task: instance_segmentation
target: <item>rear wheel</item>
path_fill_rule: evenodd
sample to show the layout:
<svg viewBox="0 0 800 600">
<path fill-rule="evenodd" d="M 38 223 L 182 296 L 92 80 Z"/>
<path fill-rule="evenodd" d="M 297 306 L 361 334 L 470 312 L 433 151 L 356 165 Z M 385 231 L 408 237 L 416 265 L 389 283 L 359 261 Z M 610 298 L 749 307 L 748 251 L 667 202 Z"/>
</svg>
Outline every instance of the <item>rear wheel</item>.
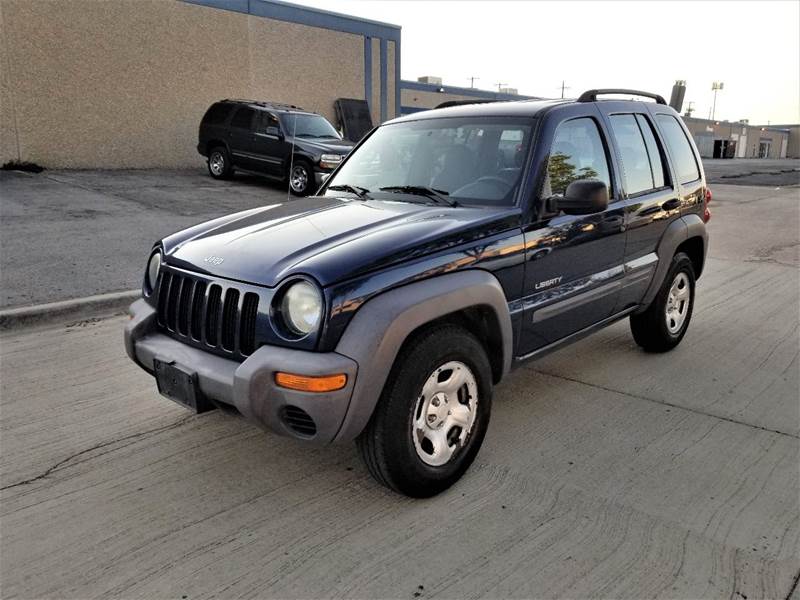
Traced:
<svg viewBox="0 0 800 600">
<path fill-rule="evenodd" d="M 695 276 L 692 262 L 686 254 L 678 253 L 673 257 L 671 266 L 661 288 L 647 310 L 630 318 L 630 325 L 633 336 L 638 345 L 648 352 L 666 352 L 678 345 L 685 334 L 692 316 L 695 292 Z"/>
<path fill-rule="evenodd" d="M 216 179 L 226 179 L 231 177 L 233 169 L 229 154 L 227 150 L 224 146 L 218 146 L 211 149 L 209 153 L 207 162 L 209 174 Z"/>
<path fill-rule="evenodd" d="M 368 469 L 376 480 L 400 493 L 415 497 L 430 497 L 446 489 L 458 480 L 474 460 L 485 435 L 490 416 L 492 391 L 491 368 L 482 344 L 468 332 L 456 326 L 446 325 L 425 332 L 407 345 L 397 360 L 368 426 L 358 439 L 357 444 Z"/>
</svg>

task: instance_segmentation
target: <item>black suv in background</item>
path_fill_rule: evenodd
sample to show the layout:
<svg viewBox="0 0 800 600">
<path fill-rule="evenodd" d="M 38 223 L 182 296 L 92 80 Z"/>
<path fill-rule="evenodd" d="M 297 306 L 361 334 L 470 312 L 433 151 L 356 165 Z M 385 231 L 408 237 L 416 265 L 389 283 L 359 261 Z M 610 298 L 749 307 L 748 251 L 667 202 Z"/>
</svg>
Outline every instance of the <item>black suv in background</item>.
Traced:
<svg viewBox="0 0 800 600">
<path fill-rule="evenodd" d="M 235 170 L 253 173 L 288 182 L 290 190 L 296 195 L 303 196 L 314 192 L 322 182 L 323 176 L 335 168 L 355 144 L 341 137 L 335 128 L 322 116 L 293 105 L 247 100 L 234 100 L 226 99 L 213 104 L 205 113 L 199 128 L 198 152 L 207 158 L 208 170 L 212 177 L 222 179 L 230 177 Z"/>
</svg>

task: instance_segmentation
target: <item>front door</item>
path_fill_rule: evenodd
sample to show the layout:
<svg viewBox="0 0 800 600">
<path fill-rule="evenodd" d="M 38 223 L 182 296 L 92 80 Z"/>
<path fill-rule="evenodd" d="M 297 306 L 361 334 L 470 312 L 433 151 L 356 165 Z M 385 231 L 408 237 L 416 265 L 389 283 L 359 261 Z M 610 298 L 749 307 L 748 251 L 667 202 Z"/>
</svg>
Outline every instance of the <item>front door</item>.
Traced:
<svg viewBox="0 0 800 600">
<path fill-rule="evenodd" d="M 594 105 L 579 106 L 568 116 L 558 118 L 558 113 L 549 115 L 548 121 L 543 124 L 539 140 L 551 140 L 541 189 L 535 193 L 532 222 L 525 228 L 526 261 L 524 298 L 522 302 L 523 322 L 518 354 L 525 355 L 610 317 L 616 304 L 621 283 L 625 245 L 624 204 L 616 188 L 605 131 L 599 112 Z M 570 182 L 584 178 L 598 179 L 609 185 L 610 201 L 606 211 L 587 215 L 571 215 L 553 211 L 549 198 L 564 194 Z"/>
<path fill-rule="evenodd" d="M 288 153 L 288 145 L 281 130 L 280 124 L 276 116 L 266 111 L 261 111 L 254 132 L 252 146 L 252 159 L 260 164 L 259 170 L 274 176 L 284 176 L 284 161 Z"/>
</svg>

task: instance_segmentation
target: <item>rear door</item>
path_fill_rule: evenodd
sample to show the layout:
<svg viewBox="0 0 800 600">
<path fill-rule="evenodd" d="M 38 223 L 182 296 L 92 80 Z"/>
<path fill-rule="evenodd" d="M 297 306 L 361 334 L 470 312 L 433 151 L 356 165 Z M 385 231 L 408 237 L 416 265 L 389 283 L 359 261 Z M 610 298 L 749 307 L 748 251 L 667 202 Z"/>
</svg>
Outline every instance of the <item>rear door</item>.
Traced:
<svg viewBox="0 0 800 600">
<path fill-rule="evenodd" d="M 656 251 L 658 244 L 666 229 L 673 220 L 680 217 L 680 196 L 669 168 L 665 149 L 656 133 L 653 121 L 643 104 L 640 111 L 632 111 L 630 102 L 623 105 L 626 110 L 618 111 L 614 102 L 603 102 L 601 108 L 610 130 L 613 145 L 620 167 L 627 236 L 624 270 L 625 274 L 620 294 L 617 310 L 622 310 L 639 303 L 653 277 L 658 259 Z"/>
<path fill-rule="evenodd" d="M 607 141 L 607 134 L 599 112 L 593 103 L 580 103 L 553 110 L 545 117 L 538 139 L 534 163 L 543 165 L 544 172 L 537 176 L 538 183 L 532 202 L 531 223 L 525 227 L 526 260 L 524 297 L 519 308 L 523 311 L 523 324 L 517 353 L 523 356 L 608 318 L 616 305 L 622 276 L 625 243 L 624 220 L 624 203 L 615 184 L 618 178 Z M 548 198 L 563 195 L 569 182 L 584 178 L 600 179 L 609 186 L 610 201 L 606 211 L 587 215 L 570 215 L 552 210 Z"/>
<path fill-rule="evenodd" d="M 253 158 L 253 144 L 255 121 L 258 114 L 256 110 L 246 106 L 240 106 L 233 115 L 230 125 L 228 135 L 228 142 L 234 165 L 249 170 L 262 170 L 259 162 Z"/>
<path fill-rule="evenodd" d="M 687 129 L 676 113 L 667 107 L 654 105 L 650 110 L 653 116 L 656 127 L 664 144 L 674 177 L 683 216 L 689 212 L 702 213 L 704 206 L 705 184 L 702 167 L 697 150 Z"/>
</svg>

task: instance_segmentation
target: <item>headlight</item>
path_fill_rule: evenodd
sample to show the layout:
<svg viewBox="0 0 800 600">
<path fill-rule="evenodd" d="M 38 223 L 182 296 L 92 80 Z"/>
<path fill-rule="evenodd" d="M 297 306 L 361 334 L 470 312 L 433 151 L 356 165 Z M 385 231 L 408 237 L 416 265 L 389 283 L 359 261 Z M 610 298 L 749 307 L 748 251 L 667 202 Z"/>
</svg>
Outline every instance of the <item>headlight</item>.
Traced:
<svg viewBox="0 0 800 600">
<path fill-rule="evenodd" d="M 285 324 L 292 333 L 296 335 L 304 336 L 316 330 L 319 325 L 322 314 L 322 300 L 321 295 L 316 286 L 306 281 L 298 281 L 290 286 L 283 295 L 280 308 Z"/>
<path fill-rule="evenodd" d="M 320 165 L 323 168 L 330 168 L 332 169 L 338 166 L 341 162 L 343 158 L 341 155 L 335 154 L 321 154 Z"/>
<path fill-rule="evenodd" d="M 148 294 L 155 290 L 161 264 L 161 251 L 156 251 L 151 257 L 148 263 L 146 275 L 146 281 Z"/>
</svg>

